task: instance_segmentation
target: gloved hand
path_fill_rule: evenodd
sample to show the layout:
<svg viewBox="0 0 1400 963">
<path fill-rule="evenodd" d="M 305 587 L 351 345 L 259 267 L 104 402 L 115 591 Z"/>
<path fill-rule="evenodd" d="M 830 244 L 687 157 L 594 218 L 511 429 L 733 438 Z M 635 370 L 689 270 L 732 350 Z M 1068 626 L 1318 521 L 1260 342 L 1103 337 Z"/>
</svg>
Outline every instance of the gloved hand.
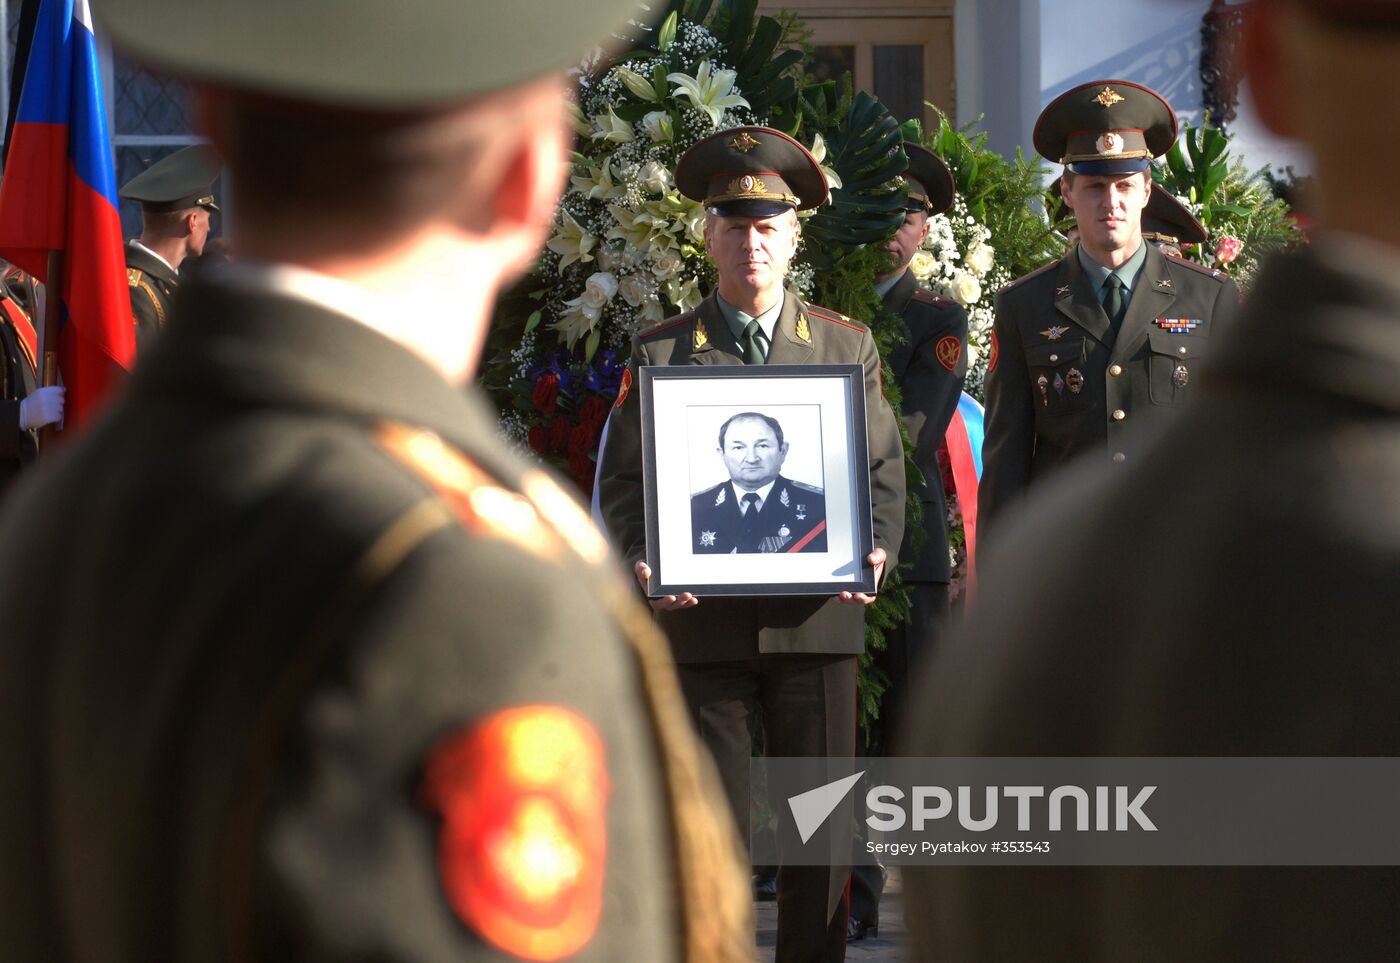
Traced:
<svg viewBox="0 0 1400 963">
<path fill-rule="evenodd" d="M 35 430 L 47 425 L 61 423 L 63 418 L 66 387 L 61 386 L 39 387 L 21 401 L 19 421 L 21 429 Z"/>
</svg>

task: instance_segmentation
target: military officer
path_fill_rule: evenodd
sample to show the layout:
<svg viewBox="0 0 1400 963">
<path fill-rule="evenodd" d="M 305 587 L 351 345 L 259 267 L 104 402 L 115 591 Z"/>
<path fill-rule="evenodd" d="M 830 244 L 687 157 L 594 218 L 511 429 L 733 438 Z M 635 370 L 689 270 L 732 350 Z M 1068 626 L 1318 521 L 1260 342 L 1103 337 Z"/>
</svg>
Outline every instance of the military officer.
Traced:
<svg viewBox="0 0 1400 963">
<path fill-rule="evenodd" d="M 1400 756 L 1400 652 L 1395 643 L 1399 615 L 1400 527 L 1394 494 L 1400 487 L 1400 192 L 1391 178 L 1364 185 L 1357 177 L 1400 130 L 1400 88 L 1392 81 L 1400 47 L 1400 5 L 1349 0 L 1262 0 L 1250 7 L 1237 45 L 1259 117 L 1276 134 L 1303 139 L 1313 157 L 1319 216 L 1316 243 L 1265 263 L 1237 325 L 1212 347 L 1212 377 L 1192 406 L 1144 456 L 1108 478 L 1085 465 L 1046 485 L 1006 533 L 981 582 L 982 605 L 933 671 L 904 751 L 921 756 Z M 1400 958 L 1400 871 L 1389 856 L 1376 866 L 908 867 L 904 876 L 915 959 L 1194 960 L 1383 960 Z M 1386 145 L 1354 135 L 1357 130 L 1386 132 Z"/>
<path fill-rule="evenodd" d="M 179 281 L 179 271 L 184 260 L 202 255 L 210 229 L 210 214 L 219 210 L 211 189 L 220 172 L 218 159 L 208 145 L 193 145 L 162 158 L 123 186 L 119 196 L 141 202 L 143 228 L 140 236 L 127 241 L 125 252 L 130 298 L 136 325 L 139 352 L 147 351 L 154 336 L 164 328 L 171 312 L 171 301 Z"/>
<path fill-rule="evenodd" d="M 789 445 L 776 418 L 756 412 L 743 412 L 728 418 L 720 430 L 718 451 L 730 475 L 730 480 L 692 496 L 692 536 L 696 553 L 707 554 L 795 552 L 823 552 L 827 550 L 825 498 L 821 488 L 782 477 L 780 472 Z"/>
<path fill-rule="evenodd" d="M 1033 140 L 1042 156 L 1065 165 L 1061 191 L 1078 224 L 1080 243 L 1060 260 L 1007 285 L 998 295 L 986 390 L 987 409 L 983 475 L 979 488 L 979 527 L 984 534 L 1034 485 L 1080 454 L 1116 467 L 1132 461 L 1198 390 L 1200 364 L 1210 351 L 1216 330 L 1226 328 L 1238 308 L 1239 290 L 1225 273 L 1161 253 L 1142 239 L 1142 215 L 1151 191 L 1150 161 L 1173 145 L 1178 127 L 1170 106 L 1155 92 L 1129 81 L 1109 80 L 1080 85 L 1056 98 L 1040 115 Z"/>
<path fill-rule="evenodd" d="M 827 186 L 816 160 L 791 137 L 767 128 L 743 127 L 720 132 L 695 144 L 682 158 L 675 173 L 678 189 L 706 206 L 705 244 L 718 275 L 718 286 L 699 307 L 637 334 L 603 458 L 601 507 L 614 540 L 644 585 L 647 578 L 640 405 L 630 386 L 640 365 L 696 365 L 860 363 L 863 367 L 875 550 L 866 561 L 879 577 L 895 560 L 904 525 L 904 462 L 898 427 L 880 389 L 880 360 L 869 330 L 858 322 L 803 301 L 783 286 L 784 271 L 798 244 L 798 209 L 812 209 L 827 200 Z M 750 723 L 761 709 L 764 742 L 769 755 L 849 758 L 854 754 L 856 661 L 864 646 L 863 606 L 874 596 L 844 591 L 839 597 L 696 598 L 687 593 L 653 600 L 677 665 L 683 691 L 699 733 L 716 758 L 736 819 L 747 824 L 749 808 Z M 847 868 L 782 866 L 778 875 L 777 960 L 841 960 L 845 954 Z"/>
<path fill-rule="evenodd" d="M 459 960 L 752 960 L 751 904 L 738 839 L 684 709 L 663 640 L 582 509 L 549 472 L 518 459 L 499 442 L 494 414 L 471 382 L 496 295 L 535 260 L 558 197 L 569 135 L 565 69 L 641 13 L 627 0 L 521 0 L 507 9 L 440 0 L 397 7 L 337 0 L 247 0 L 234 11 L 220 0 L 108 0 L 99 9 L 107 36 L 131 57 L 191 83 L 202 120 L 240 189 L 239 261 L 183 287 L 168 326 L 107 416 L 68 451 L 20 480 L 1 524 L 0 599 L 6 622 L 0 641 L 0 780 L 0 927 L 7 959 L 40 961 Z"/>
<path fill-rule="evenodd" d="M 886 633 L 886 648 L 876 658 L 889 680 L 880 711 L 881 734 L 887 746 L 907 699 L 909 683 L 946 630 L 949 608 L 948 587 L 951 575 L 947 526 L 947 508 L 937 455 L 961 394 L 967 367 L 965 347 L 969 324 L 966 310 L 955 301 L 922 288 L 908 266 L 928 235 L 930 217 L 945 212 L 954 204 L 955 184 L 947 165 L 937 155 L 918 144 L 906 142 L 902 145 L 910 165 L 903 176 L 907 195 L 904 222 L 884 248 L 892 262 L 891 269 L 875 280 L 886 307 L 905 320 L 905 340 L 889 353 L 889 364 L 901 391 L 901 417 L 914 447 L 914 459 L 925 481 L 920 490 L 923 540 L 904 579 L 910 593 L 911 617 Z M 878 866 L 860 865 L 853 868 L 849 938 L 860 941 L 878 930 L 880 899 L 886 876 Z M 906 527 L 906 554 L 911 541 Z"/>
<path fill-rule="evenodd" d="M 1208 239 L 1208 232 L 1198 219 L 1166 189 L 1154 181 L 1147 205 L 1142 214 L 1142 236 L 1145 241 L 1155 246 L 1165 254 L 1182 257 L 1182 246 L 1202 244 Z M 1068 208 L 1061 197 L 1054 216 L 1055 224 L 1064 230 L 1073 245 L 1079 241 L 1079 233 Z M 1051 194 L 1060 194 L 1061 179 L 1057 178 L 1051 185 Z"/>
<path fill-rule="evenodd" d="M 5 273 L 4 282 L 0 286 L 0 494 L 6 491 L 24 466 L 30 465 L 37 453 L 37 429 L 62 422 L 65 391 L 64 386 L 37 387 L 36 365 L 38 336 L 31 316 L 15 297 L 15 290 L 29 287 L 18 270 L 11 267 Z"/>
</svg>

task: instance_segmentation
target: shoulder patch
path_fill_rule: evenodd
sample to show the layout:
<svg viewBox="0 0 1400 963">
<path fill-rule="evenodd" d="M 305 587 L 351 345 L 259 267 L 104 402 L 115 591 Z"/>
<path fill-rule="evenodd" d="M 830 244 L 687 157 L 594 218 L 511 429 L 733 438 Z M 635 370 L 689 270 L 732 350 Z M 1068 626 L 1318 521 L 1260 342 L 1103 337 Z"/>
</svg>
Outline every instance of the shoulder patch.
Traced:
<svg viewBox="0 0 1400 963">
<path fill-rule="evenodd" d="M 807 312 L 810 316 L 859 331 L 863 331 L 867 329 L 850 317 L 817 305 L 806 304 Z"/>
<path fill-rule="evenodd" d="M 810 493 L 820 495 L 824 493 L 822 488 L 794 480 L 793 479 L 790 483 L 793 488 Z"/>
<path fill-rule="evenodd" d="M 695 319 L 699 316 L 694 313 L 687 313 L 665 321 L 652 328 L 639 332 L 638 337 L 642 339 L 647 339 Z"/>
<path fill-rule="evenodd" d="M 1210 277 L 1221 283 L 1229 279 L 1229 275 L 1225 272 L 1205 266 L 1197 262 L 1171 254 L 1163 254 L 1170 262 L 1185 267 L 1205 276 Z"/>
<path fill-rule="evenodd" d="M 127 271 L 128 282 L 130 287 L 137 287 L 141 282 L 144 273 L 139 269 L 135 268 L 128 268 Z"/>
<path fill-rule="evenodd" d="M 937 304 L 950 304 L 954 303 L 951 299 L 934 293 L 921 288 L 916 288 L 913 293 L 913 299 L 926 303 Z"/>
<path fill-rule="evenodd" d="M 1025 275 L 1010 282 L 1001 289 L 1004 291 L 1008 291 L 1017 287 L 1059 266 L 1061 260 L 1057 259 Z"/>
</svg>

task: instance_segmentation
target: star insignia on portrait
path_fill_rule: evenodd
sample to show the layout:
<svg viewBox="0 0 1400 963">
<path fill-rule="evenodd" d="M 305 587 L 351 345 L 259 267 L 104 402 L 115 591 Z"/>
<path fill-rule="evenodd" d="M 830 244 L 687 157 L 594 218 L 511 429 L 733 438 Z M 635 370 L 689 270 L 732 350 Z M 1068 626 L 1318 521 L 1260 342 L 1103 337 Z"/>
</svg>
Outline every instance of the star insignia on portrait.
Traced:
<svg viewBox="0 0 1400 963">
<path fill-rule="evenodd" d="M 727 487 L 721 487 L 716 497 L 714 504 L 716 506 L 722 505 L 725 502 Z"/>
<path fill-rule="evenodd" d="M 1063 297 L 1068 296 L 1070 292 L 1070 287 L 1067 285 L 1056 287 L 1056 297 Z"/>
<path fill-rule="evenodd" d="M 701 547 L 713 547 L 716 543 L 716 531 L 702 531 L 699 538 Z"/>
<path fill-rule="evenodd" d="M 790 501 L 788 490 L 785 487 L 780 494 L 779 502 L 784 507 L 789 507 Z"/>
<path fill-rule="evenodd" d="M 758 146 L 760 143 L 747 132 L 743 132 L 738 136 L 729 141 L 728 146 L 741 153 L 746 154 Z"/>
<path fill-rule="evenodd" d="M 1111 107 L 1116 104 L 1124 101 L 1125 98 L 1107 85 L 1093 100 L 1106 108 Z"/>
<path fill-rule="evenodd" d="M 805 520 L 806 514 L 806 507 L 802 504 L 798 504 L 796 507 L 796 512 L 795 517 L 799 520 Z"/>
<path fill-rule="evenodd" d="M 704 326 L 703 321 L 697 318 L 693 336 L 693 349 L 698 350 L 706 346 L 709 342 L 708 334 Z"/>
<path fill-rule="evenodd" d="M 1053 325 L 1049 328 L 1039 333 L 1046 338 L 1052 341 L 1060 339 L 1069 329 L 1068 326 L 1063 326 Z"/>
<path fill-rule="evenodd" d="M 809 324 L 805 313 L 799 313 L 796 323 L 796 335 L 798 339 L 809 345 L 812 344 L 811 334 Z"/>
</svg>

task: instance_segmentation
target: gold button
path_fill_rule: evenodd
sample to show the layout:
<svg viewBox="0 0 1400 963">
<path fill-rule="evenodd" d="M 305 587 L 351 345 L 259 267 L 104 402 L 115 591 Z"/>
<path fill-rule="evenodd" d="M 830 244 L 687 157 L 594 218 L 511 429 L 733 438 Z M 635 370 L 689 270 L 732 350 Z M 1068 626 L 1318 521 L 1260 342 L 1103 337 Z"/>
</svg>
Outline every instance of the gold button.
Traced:
<svg viewBox="0 0 1400 963">
<path fill-rule="evenodd" d="M 1188 349 L 1184 346 L 1180 346 L 1178 349 L 1178 353 L 1184 357 L 1187 353 Z"/>
<path fill-rule="evenodd" d="M 1049 360 L 1053 363 L 1058 361 L 1058 354 L 1050 354 Z"/>
<path fill-rule="evenodd" d="M 1121 421 L 1125 419 L 1126 415 L 1125 411 L 1121 409 L 1115 409 L 1112 414 L 1113 419 L 1117 421 Z"/>
<path fill-rule="evenodd" d="M 1123 463 L 1126 459 L 1125 453 L 1117 452 L 1112 457 L 1112 461 L 1119 464 Z"/>
<path fill-rule="evenodd" d="M 1121 376 L 1123 368 L 1117 364 L 1113 364 L 1109 369 L 1110 376 L 1116 377 Z"/>
</svg>

